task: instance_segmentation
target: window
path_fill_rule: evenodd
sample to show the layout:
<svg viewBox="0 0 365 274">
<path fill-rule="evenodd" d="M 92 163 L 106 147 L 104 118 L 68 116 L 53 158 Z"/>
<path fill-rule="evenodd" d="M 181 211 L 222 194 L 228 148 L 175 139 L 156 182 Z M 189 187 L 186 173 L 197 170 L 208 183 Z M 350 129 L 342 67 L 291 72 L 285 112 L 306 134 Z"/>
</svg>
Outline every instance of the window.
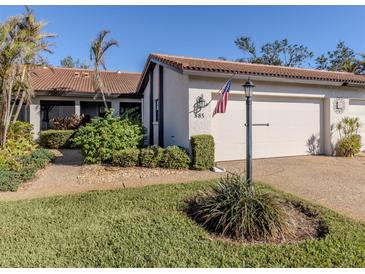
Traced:
<svg viewBox="0 0 365 274">
<path fill-rule="evenodd" d="M 159 120 L 159 100 L 157 99 L 155 99 L 155 121 L 158 122 Z"/>
<path fill-rule="evenodd" d="M 133 111 L 132 110 L 138 113 L 139 115 L 141 112 L 141 103 L 133 102 L 121 102 L 120 105 L 120 115 L 121 115 L 129 111 Z"/>
<path fill-rule="evenodd" d="M 51 128 L 51 123 L 50 123 L 53 118 L 62 117 L 68 117 L 74 114 L 75 112 L 75 102 L 73 101 L 55 101 L 41 100 L 40 103 L 41 126 L 41 130 L 45 130 Z"/>
<path fill-rule="evenodd" d="M 88 118 L 99 117 L 103 117 L 105 114 L 105 109 L 104 102 L 86 101 L 81 101 L 80 104 L 80 113 L 84 115 L 84 116 Z M 107 102 L 108 108 L 112 107 L 111 106 L 111 102 Z"/>
</svg>

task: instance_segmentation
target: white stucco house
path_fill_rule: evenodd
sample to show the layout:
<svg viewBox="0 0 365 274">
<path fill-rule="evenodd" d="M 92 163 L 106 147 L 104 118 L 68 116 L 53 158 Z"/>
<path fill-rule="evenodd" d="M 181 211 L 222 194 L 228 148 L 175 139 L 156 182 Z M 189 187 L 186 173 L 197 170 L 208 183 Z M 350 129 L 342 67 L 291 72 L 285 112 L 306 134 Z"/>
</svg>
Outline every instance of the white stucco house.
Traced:
<svg viewBox="0 0 365 274">
<path fill-rule="evenodd" d="M 216 149 L 216 161 L 237 160 L 245 158 L 245 99 L 242 85 L 249 77 L 255 85 L 253 100 L 253 123 L 268 123 L 270 126 L 258 126 L 253 128 L 253 158 L 289 156 L 311 154 L 322 154 L 331 155 L 338 136 L 333 127 L 343 116 L 359 117 L 364 126 L 360 132 L 363 142 L 363 149 L 365 149 L 365 76 L 356 74 L 253 64 L 156 54 L 151 54 L 147 61 L 137 88 L 137 94 L 143 96 L 143 123 L 147 130 L 149 143 L 162 146 L 177 145 L 189 148 L 190 136 L 198 134 L 210 134 L 214 137 Z M 227 80 L 233 73 L 237 73 L 233 81 L 226 113 L 212 116 L 217 100 L 219 91 Z"/>
<path fill-rule="evenodd" d="M 101 115 L 104 111 L 104 105 L 100 95 L 95 97 L 92 78 L 94 71 L 90 70 L 75 68 L 57 68 L 39 67 L 31 71 L 31 83 L 35 95 L 30 105 L 23 108 L 20 119 L 29 122 L 33 124 L 35 137 L 37 139 L 41 130 L 49 129 L 51 118 L 71 116 L 72 114 L 81 115 L 81 114 L 93 117 Z M 106 91 L 106 97 L 108 106 L 113 108 L 116 114 L 120 114 L 131 108 L 137 108 L 141 109 L 141 97 L 135 93 L 140 77 L 141 73 L 129 73 L 117 71 L 102 71 L 101 75 Z"/>
<path fill-rule="evenodd" d="M 245 158 L 245 99 L 242 84 L 249 78 L 254 82 L 253 111 L 253 123 L 270 125 L 253 127 L 253 157 L 258 158 L 318 154 L 331 155 L 338 136 L 333 127 L 344 116 L 359 117 L 364 125 L 360 132 L 365 150 L 365 76 L 347 73 L 263 65 L 156 54 L 151 54 L 148 58 L 142 74 L 106 71 L 101 74 L 108 93 L 107 100 L 117 115 L 128 109 L 137 107 L 141 109 L 142 122 L 146 129 L 146 142 L 151 145 L 155 144 L 160 146 L 177 145 L 190 149 L 190 136 L 198 134 L 210 134 L 214 137 L 216 149 L 216 161 L 239 160 Z M 100 115 L 104 109 L 100 95 L 97 99 L 93 90 L 91 70 L 59 68 L 50 69 L 39 67 L 32 72 L 32 85 L 35 91 L 35 95 L 30 106 L 26 107 L 22 113 L 22 119 L 33 123 L 36 138 L 40 131 L 49 127 L 49 122 L 53 117 L 66 116 L 73 114 L 95 116 Z M 226 113 L 212 115 L 221 88 L 232 74 L 236 74 L 233 80 Z"/>
</svg>

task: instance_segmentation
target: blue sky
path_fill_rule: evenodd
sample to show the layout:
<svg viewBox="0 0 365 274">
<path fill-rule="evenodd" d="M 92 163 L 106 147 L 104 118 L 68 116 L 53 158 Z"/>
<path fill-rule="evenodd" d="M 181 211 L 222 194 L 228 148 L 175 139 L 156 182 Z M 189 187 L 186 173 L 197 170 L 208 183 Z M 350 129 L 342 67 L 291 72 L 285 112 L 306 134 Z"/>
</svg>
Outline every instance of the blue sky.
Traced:
<svg viewBox="0 0 365 274">
<path fill-rule="evenodd" d="M 222 56 L 232 60 L 243 56 L 234 44 L 234 39 L 240 35 L 250 36 L 259 47 L 266 42 L 278 39 L 288 38 L 290 43 L 300 43 L 309 47 L 316 55 L 333 49 L 339 40 L 344 40 L 350 47 L 359 52 L 365 52 L 365 6 L 31 6 L 35 11 L 38 18 L 49 22 L 46 31 L 59 34 L 55 41 L 54 54 L 47 57 L 52 65 L 59 65 L 59 60 L 68 55 L 78 58 L 88 60 L 90 42 L 100 29 L 109 29 L 112 33 L 111 37 L 117 39 L 121 45 L 117 48 L 112 48 L 106 57 L 107 68 L 111 70 L 142 71 L 147 56 L 151 52 L 210 58 L 215 58 Z M 0 6 L 0 20 L 4 21 L 8 17 L 22 12 L 25 9 L 21 6 Z"/>
</svg>

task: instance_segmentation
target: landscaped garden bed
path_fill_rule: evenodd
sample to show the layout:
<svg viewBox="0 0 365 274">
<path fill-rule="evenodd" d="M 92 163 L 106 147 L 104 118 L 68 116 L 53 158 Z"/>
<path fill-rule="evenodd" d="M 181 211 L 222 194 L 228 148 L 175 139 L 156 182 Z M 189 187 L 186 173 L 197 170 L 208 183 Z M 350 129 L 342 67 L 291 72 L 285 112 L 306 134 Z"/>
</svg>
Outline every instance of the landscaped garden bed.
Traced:
<svg viewBox="0 0 365 274">
<path fill-rule="evenodd" d="M 187 200 L 203 191 L 210 189 L 216 182 L 203 181 L 189 184 L 164 185 L 125 189 L 113 191 L 97 191 L 78 195 L 21 201 L 0 203 L 0 266 L 5 267 L 158 267 L 365 267 L 365 225 L 342 216 L 328 209 L 301 201 L 306 206 L 318 213 L 329 227 L 329 233 L 318 239 L 309 239 L 294 243 L 272 244 L 244 244 L 220 239 L 209 233 L 187 215 Z M 278 196 L 293 201 L 299 201 L 296 197 L 275 191 Z M 274 191 L 264 187 L 268 191 Z"/>
<path fill-rule="evenodd" d="M 38 170 L 42 168 L 54 158 L 54 154 L 47 150 L 38 147 L 33 140 L 32 127 L 30 124 L 22 122 L 15 122 L 10 129 L 7 144 L 2 148 L 0 148 L 0 191 L 16 191 L 22 183 L 33 178 Z"/>
</svg>

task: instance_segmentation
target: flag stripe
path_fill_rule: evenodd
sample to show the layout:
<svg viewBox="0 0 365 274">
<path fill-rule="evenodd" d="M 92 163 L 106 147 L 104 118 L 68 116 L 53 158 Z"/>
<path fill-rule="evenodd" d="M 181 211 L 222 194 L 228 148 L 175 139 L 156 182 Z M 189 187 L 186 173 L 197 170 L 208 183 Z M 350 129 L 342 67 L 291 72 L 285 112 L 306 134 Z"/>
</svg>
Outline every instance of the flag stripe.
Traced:
<svg viewBox="0 0 365 274">
<path fill-rule="evenodd" d="M 225 113 L 228 101 L 228 96 L 231 86 L 231 80 L 228 80 L 220 92 L 219 100 L 218 101 L 213 113 L 213 116 L 218 113 Z"/>
</svg>

